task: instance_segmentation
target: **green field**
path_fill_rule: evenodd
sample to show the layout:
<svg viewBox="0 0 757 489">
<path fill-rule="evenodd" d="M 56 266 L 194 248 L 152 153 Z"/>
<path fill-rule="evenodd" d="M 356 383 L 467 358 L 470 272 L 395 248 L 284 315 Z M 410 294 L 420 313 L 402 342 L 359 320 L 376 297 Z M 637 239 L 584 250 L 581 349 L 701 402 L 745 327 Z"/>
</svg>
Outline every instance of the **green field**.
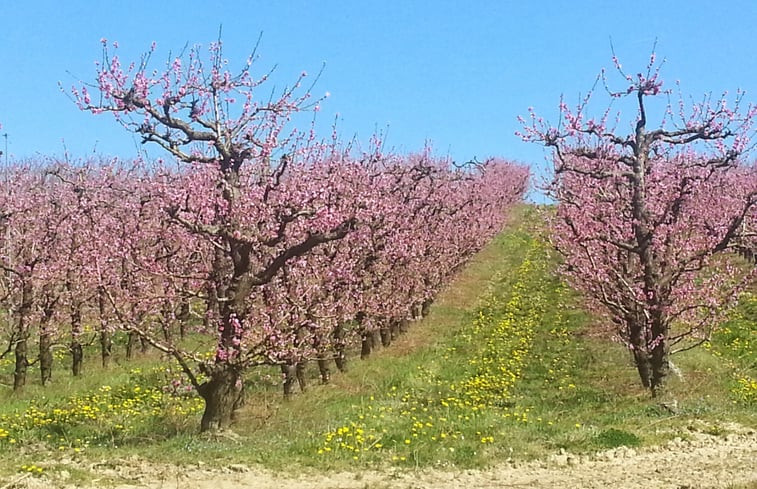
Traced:
<svg viewBox="0 0 757 489">
<path fill-rule="evenodd" d="M 13 371 L 9 356 L 0 361 L 0 449 L 7 455 L 0 460 L 0 476 L 29 472 L 41 477 L 60 469 L 61 460 L 88 460 L 133 456 L 173 464 L 212 460 L 216 463 L 258 464 L 287 472 L 300 465 L 324 470 L 382 466 L 471 468 L 488 466 L 506 460 L 527 460 L 544 457 L 560 449 L 579 455 L 620 446 L 650 446 L 697 431 L 726 436 L 734 426 L 757 427 L 757 300 L 749 294 L 706 347 L 685 352 L 673 359 L 682 376 L 672 378 L 663 405 L 641 387 L 627 350 L 610 340 L 606 324 L 582 310 L 581 300 L 553 275 L 556 259 L 539 235 L 537 209 L 523 206 L 507 229 L 477 256 L 435 303 L 430 314 L 390 347 L 363 361 L 353 358 L 346 373 L 335 375 L 330 385 L 318 386 L 313 365 L 311 389 L 287 402 L 281 398 L 278 370 L 258 370 L 249 375 L 247 400 L 231 432 L 209 435 L 197 434 L 203 403 L 189 391 L 176 366 L 153 351 L 127 362 L 118 344 L 113 365 L 105 371 L 97 366 L 94 346 L 90 347 L 84 376 L 73 380 L 64 368 L 69 361 L 64 349 L 59 349 L 53 383 L 43 388 L 31 370 L 31 382 L 22 393 L 13 394 L 8 384 Z M 72 476 L 83 481 L 92 476 L 84 469 Z"/>
</svg>

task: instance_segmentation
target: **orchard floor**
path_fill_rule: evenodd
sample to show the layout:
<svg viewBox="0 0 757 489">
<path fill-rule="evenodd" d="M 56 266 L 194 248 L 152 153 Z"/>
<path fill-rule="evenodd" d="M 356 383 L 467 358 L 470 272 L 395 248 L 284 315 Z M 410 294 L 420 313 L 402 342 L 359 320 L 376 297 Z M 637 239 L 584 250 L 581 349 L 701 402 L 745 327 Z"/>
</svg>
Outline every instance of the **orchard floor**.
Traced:
<svg viewBox="0 0 757 489">
<path fill-rule="evenodd" d="M 376 472 L 303 473 L 296 476 L 278 474 L 251 466 L 236 464 L 225 467 L 213 467 L 212 461 L 197 465 L 184 467 L 157 465 L 139 459 L 102 461 L 90 464 L 87 469 L 107 480 L 119 479 L 132 481 L 127 484 L 115 485 L 116 489 L 240 489 L 244 488 L 267 489 L 342 489 L 509 488 L 570 488 L 605 489 L 609 488 L 640 489 L 671 488 L 680 489 L 729 488 L 757 489 L 757 431 L 736 427 L 731 434 L 722 437 L 696 432 L 687 440 L 674 440 L 663 446 L 636 450 L 623 447 L 581 457 L 568 454 L 556 454 L 544 460 L 521 463 L 506 462 L 489 469 L 460 471 L 407 469 Z M 61 480 L 19 479 L 0 486 L 4 489 L 72 489 L 80 486 Z M 89 487 L 101 487 L 96 476 Z M 59 471 L 64 477 L 67 471 Z"/>
</svg>

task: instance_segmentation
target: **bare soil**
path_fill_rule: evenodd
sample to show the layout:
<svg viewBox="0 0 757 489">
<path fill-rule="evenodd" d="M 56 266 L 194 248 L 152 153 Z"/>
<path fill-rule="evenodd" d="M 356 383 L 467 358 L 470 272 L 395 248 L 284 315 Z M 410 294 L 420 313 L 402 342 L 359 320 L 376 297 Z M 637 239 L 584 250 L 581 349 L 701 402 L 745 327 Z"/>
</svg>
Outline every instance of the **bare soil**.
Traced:
<svg viewBox="0 0 757 489">
<path fill-rule="evenodd" d="M 678 489 L 731 488 L 757 488 L 757 430 L 737 426 L 729 434 L 717 436 L 700 432 L 691 432 L 685 439 L 677 438 L 663 446 L 636 449 L 621 447 L 591 455 L 554 454 L 543 460 L 527 462 L 507 461 L 485 470 L 413 469 L 395 469 L 330 473 L 309 472 L 282 475 L 257 467 L 237 464 L 217 468 L 211 461 L 183 467 L 160 465 L 137 459 L 77 463 L 72 462 L 71 469 L 86 470 L 93 474 L 93 479 L 85 486 L 72 483 L 70 473 L 58 464 L 56 472 L 40 477 L 19 476 L 0 485 L 0 489 L 43 489 L 54 488 L 71 489 L 79 487 L 129 489 L 376 489 L 530 488 L 541 489 L 566 488 L 607 489 L 611 488 L 638 489 L 672 488 Z"/>
</svg>

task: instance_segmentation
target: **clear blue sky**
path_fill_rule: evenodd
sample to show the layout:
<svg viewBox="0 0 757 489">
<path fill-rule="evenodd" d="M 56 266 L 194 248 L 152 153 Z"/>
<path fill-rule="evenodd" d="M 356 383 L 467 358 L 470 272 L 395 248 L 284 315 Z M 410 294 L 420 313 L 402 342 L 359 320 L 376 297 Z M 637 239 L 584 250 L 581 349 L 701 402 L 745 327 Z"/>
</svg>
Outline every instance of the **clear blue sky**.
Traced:
<svg viewBox="0 0 757 489">
<path fill-rule="evenodd" d="M 367 141 L 375 129 L 388 129 L 388 145 L 402 151 L 418 150 L 429 140 L 438 152 L 462 160 L 497 155 L 541 165 L 546 155 L 540 147 L 522 142 L 512 134 L 519 127 L 515 117 L 533 106 L 546 117 L 555 119 L 560 93 L 572 102 L 590 87 L 600 68 L 611 66 L 610 37 L 625 68 L 642 70 L 656 37 L 658 56 L 668 59 L 662 75 L 668 80 L 681 79 L 684 92 L 698 96 L 707 91 L 746 89 L 751 100 L 757 100 L 757 2 L 750 0 L 714 2 L 692 1 L 461 1 L 441 0 L 321 1 L 251 0 L 247 1 L 137 0 L 122 2 L 71 0 L 0 1 L 0 118 L 12 157 L 63 154 L 63 140 L 70 154 L 78 157 L 94 152 L 131 158 L 137 151 L 134 139 L 107 115 L 94 116 L 81 112 L 58 89 L 59 80 L 65 86 L 94 78 L 94 61 L 101 56 L 99 38 L 119 41 L 121 58 L 135 58 L 157 40 L 159 61 L 186 45 L 214 41 L 222 24 L 226 56 L 241 66 L 262 30 L 260 70 L 278 65 L 276 80 L 285 85 L 301 71 L 317 72 L 324 61 L 327 66 L 314 92 L 331 92 L 318 119 L 327 127 L 338 112 L 341 135 Z M 149 157 L 162 156 L 158 148 L 150 148 Z"/>
</svg>

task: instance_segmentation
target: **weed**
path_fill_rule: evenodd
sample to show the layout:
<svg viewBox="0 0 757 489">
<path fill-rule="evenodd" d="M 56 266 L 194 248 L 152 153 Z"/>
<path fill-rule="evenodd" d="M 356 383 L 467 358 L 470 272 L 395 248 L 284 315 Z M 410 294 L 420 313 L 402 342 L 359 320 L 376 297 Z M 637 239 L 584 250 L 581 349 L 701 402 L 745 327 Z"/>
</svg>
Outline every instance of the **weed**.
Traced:
<svg viewBox="0 0 757 489">
<path fill-rule="evenodd" d="M 641 445 L 641 439 L 633 433 L 627 431 L 611 428 L 600 432 L 594 439 L 596 444 L 604 448 L 613 448 L 622 446 L 633 447 Z"/>
</svg>

